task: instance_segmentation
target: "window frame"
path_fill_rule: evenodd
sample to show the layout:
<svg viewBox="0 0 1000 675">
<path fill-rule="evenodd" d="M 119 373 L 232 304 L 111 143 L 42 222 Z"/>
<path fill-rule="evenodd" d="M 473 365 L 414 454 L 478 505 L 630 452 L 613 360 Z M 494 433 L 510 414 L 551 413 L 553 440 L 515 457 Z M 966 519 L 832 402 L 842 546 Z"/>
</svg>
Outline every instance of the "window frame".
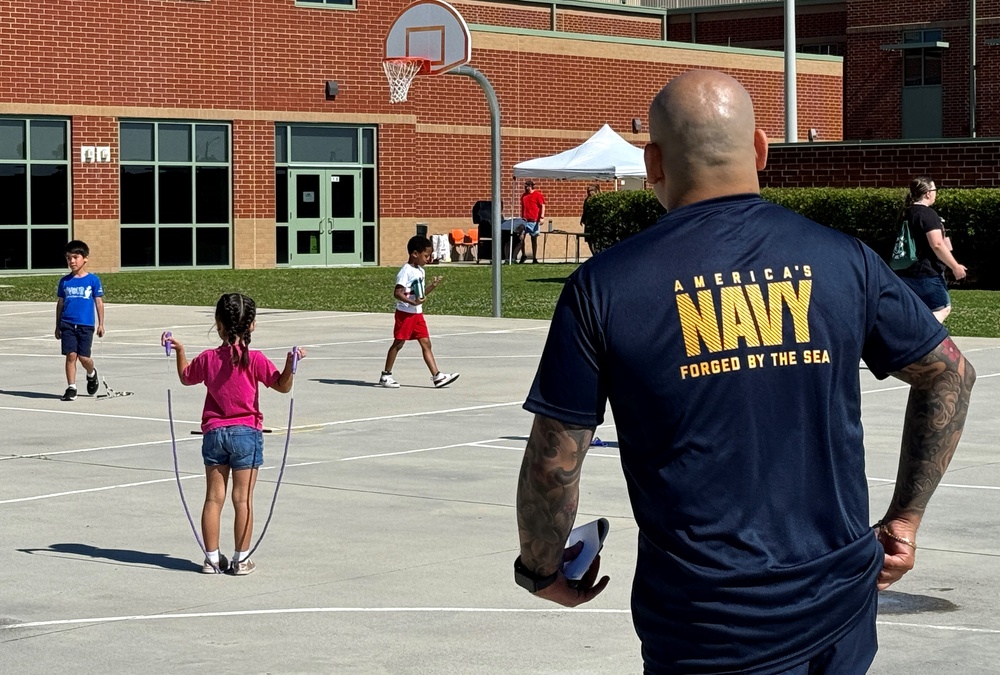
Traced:
<svg viewBox="0 0 1000 675">
<path fill-rule="evenodd" d="M 152 229 L 153 265 L 124 265 L 125 255 L 121 255 L 121 269 L 232 269 L 234 257 L 234 221 L 233 125 L 230 121 L 171 119 L 120 118 L 118 122 L 119 143 L 121 148 L 123 128 L 129 125 L 150 125 L 152 132 L 151 159 L 119 159 L 119 230 Z M 153 175 L 152 218 L 149 222 L 124 222 L 122 179 L 127 167 L 151 167 Z M 198 223 L 198 184 L 199 168 L 225 168 L 227 173 L 226 197 L 228 214 L 226 222 Z M 188 222 L 161 222 L 161 170 L 175 167 L 188 168 L 190 172 L 190 208 Z M 188 126 L 188 160 L 161 160 L 160 140 L 160 126 Z M 226 261 L 213 264 L 199 264 L 199 230 L 206 239 L 210 239 L 209 229 L 227 229 L 228 248 Z M 164 255 L 170 255 L 171 251 L 161 244 L 161 232 L 165 234 L 172 230 L 188 230 L 190 234 L 190 264 L 160 264 Z M 198 158 L 198 135 L 199 127 L 218 127 L 222 129 L 226 145 L 225 160 Z M 126 153 L 122 151 L 119 156 L 124 157 Z"/>
</svg>

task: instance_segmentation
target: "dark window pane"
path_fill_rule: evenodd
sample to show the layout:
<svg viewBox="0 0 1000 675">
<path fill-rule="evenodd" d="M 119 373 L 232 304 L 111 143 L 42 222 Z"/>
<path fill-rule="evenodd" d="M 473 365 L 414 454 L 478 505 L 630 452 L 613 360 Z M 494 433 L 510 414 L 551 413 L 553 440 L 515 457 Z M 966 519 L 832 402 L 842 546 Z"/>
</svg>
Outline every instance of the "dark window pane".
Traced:
<svg viewBox="0 0 1000 675">
<path fill-rule="evenodd" d="M 356 233 L 354 229 L 346 230 L 337 230 L 335 229 L 331 232 L 330 239 L 331 246 L 330 253 L 354 253 L 356 249 L 355 241 L 356 239 Z"/>
<path fill-rule="evenodd" d="M 68 183 L 68 165 L 31 164 L 31 217 L 32 225 L 41 225 L 52 224 L 56 225 L 69 224 Z"/>
<path fill-rule="evenodd" d="M 376 199 L 375 170 L 372 168 L 366 168 L 362 170 L 362 220 L 366 223 L 371 223 L 375 222 L 376 214 Z"/>
<path fill-rule="evenodd" d="M 320 242 L 321 232 L 317 231 L 310 231 L 298 230 L 296 233 L 296 253 L 300 255 L 311 254 L 316 254 L 320 253 Z"/>
<path fill-rule="evenodd" d="M 58 269 L 66 267 L 64 248 L 69 239 L 67 229 L 43 229 L 39 228 L 31 230 L 31 269 Z"/>
<path fill-rule="evenodd" d="M 287 223 L 289 214 L 288 211 L 288 175 L 287 168 L 281 167 L 276 169 L 276 177 L 275 186 L 276 222 L 281 223 Z"/>
<path fill-rule="evenodd" d="M 31 160 L 66 160 L 66 124 L 61 121 L 48 121 L 34 120 L 30 122 Z"/>
<path fill-rule="evenodd" d="M 214 266 L 229 265 L 229 228 L 196 228 L 196 264 L 200 266 Z"/>
<path fill-rule="evenodd" d="M 275 234 L 276 238 L 276 264 L 288 264 L 289 260 L 288 231 L 288 226 L 277 226 Z"/>
<path fill-rule="evenodd" d="M 159 171 L 159 178 L 158 211 L 160 224 L 187 224 L 192 222 L 192 189 L 191 180 L 192 166 L 174 166 L 168 167 L 160 166 Z"/>
<path fill-rule="evenodd" d="M 284 125 L 277 125 L 275 131 L 275 163 L 287 163 L 287 131 L 288 127 Z"/>
<path fill-rule="evenodd" d="M 351 174 L 331 174 L 329 183 L 330 205 L 330 216 L 337 218 L 355 219 L 357 217 L 355 203 L 355 176 Z"/>
<path fill-rule="evenodd" d="M 220 125 L 196 125 L 196 162 L 228 162 L 228 127 Z"/>
<path fill-rule="evenodd" d="M 943 37 L 943 31 L 940 29 L 936 29 L 932 30 L 928 30 L 923 32 L 923 42 L 937 42 L 942 41 Z"/>
<path fill-rule="evenodd" d="M 161 162 L 191 162 L 191 126 L 186 124 L 159 124 L 158 129 L 157 159 Z"/>
<path fill-rule="evenodd" d="M 0 164 L 0 225 L 18 225 L 27 224 L 27 188 L 26 165 Z"/>
<path fill-rule="evenodd" d="M 23 160 L 25 157 L 25 122 L 18 120 L 0 120 L 0 159 L 11 160 Z"/>
<path fill-rule="evenodd" d="M 200 166 L 195 169 L 196 185 L 196 224 L 228 224 L 230 220 L 229 167 L 208 167 Z"/>
<path fill-rule="evenodd" d="M 315 127 L 300 126 L 293 126 L 291 130 L 291 160 L 297 162 L 333 162 L 356 163 L 358 159 L 358 132 L 356 128 Z"/>
<path fill-rule="evenodd" d="M 155 266 L 155 228 L 122 228 L 120 232 L 121 246 L 120 254 L 122 267 L 146 267 Z"/>
<path fill-rule="evenodd" d="M 320 184 L 320 176 L 317 174 L 299 174 L 295 176 L 296 188 L 296 218 L 318 218 L 320 213 L 320 196 L 319 192 Z"/>
<path fill-rule="evenodd" d="M 924 70 L 924 75 L 923 84 L 928 85 L 940 85 L 942 81 L 941 62 L 941 49 L 937 48 L 925 49 Z"/>
<path fill-rule="evenodd" d="M 158 230 L 159 260 L 159 266 L 191 266 L 193 262 L 192 228 L 161 228 Z"/>
<path fill-rule="evenodd" d="M 922 41 L 923 37 L 922 31 L 907 31 L 903 33 L 903 38 L 904 43 L 918 43 Z"/>
<path fill-rule="evenodd" d="M 904 53 L 903 66 L 904 64 L 904 86 L 920 86 L 923 80 L 922 69 L 922 56 L 919 50 L 911 50 Z"/>
<path fill-rule="evenodd" d="M 155 175 L 153 166 L 132 165 L 121 167 L 120 176 L 121 224 L 151 224 L 155 222 Z"/>
<path fill-rule="evenodd" d="M 153 161 L 153 125 L 149 123 L 122 123 L 120 127 L 120 149 L 121 161 Z"/>
<path fill-rule="evenodd" d="M 362 262 L 375 263 L 375 226 L 365 225 L 362 232 Z"/>
<path fill-rule="evenodd" d="M 362 164 L 374 164 L 375 147 L 375 130 L 371 128 L 364 128 L 362 131 Z"/>
<path fill-rule="evenodd" d="M 8 229 L 0 228 L 0 269 L 27 269 L 27 229 Z M 62 243 L 64 247 L 66 241 Z"/>
</svg>

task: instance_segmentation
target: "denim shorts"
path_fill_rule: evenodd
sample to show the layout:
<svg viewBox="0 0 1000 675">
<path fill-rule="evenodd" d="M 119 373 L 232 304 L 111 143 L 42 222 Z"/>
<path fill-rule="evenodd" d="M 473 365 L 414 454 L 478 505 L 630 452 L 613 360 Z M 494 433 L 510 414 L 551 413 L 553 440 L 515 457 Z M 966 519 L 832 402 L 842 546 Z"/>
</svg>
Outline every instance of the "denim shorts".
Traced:
<svg viewBox="0 0 1000 675">
<path fill-rule="evenodd" d="M 94 326 L 79 325 L 60 321 L 59 327 L 61 334 L 62 355 L 67 355 L 75 352 L 78 356 L 90 358 L 95 330 Z"/>
<path fill-rule="evenodd" d="M 925 277 L 908 277 L 902 276 L 901 280 L 926 304 L 931 311 L 938 311 L 951 305 L 946 283 L 943 277 L 939 276 Z"/>
<path fill-rule="evenodd" d="M 524 230 L 527 235 L 532 236 L 537 236 L 540 230 L 539 222 L 525 221 L 524 226 Z"/>
<path fill-rule="evenodd" d="M 215 428 L 204 434 L 202 446 L 203 459 L 206 466 L 221 466 L 228 465 L 234 470 L 258 468 L 263 464 L 263 436 L 261 431 L 251 427 L 242 425 Z"/>
</svg>

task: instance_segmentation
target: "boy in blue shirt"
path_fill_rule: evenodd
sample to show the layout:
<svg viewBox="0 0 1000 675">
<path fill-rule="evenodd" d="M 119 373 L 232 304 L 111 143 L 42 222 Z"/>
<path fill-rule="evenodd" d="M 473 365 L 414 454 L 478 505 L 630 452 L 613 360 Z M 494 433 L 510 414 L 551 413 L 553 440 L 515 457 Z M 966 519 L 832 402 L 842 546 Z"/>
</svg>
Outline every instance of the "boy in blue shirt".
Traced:
<svg viewBox="0 0 1000 675">
<path fill-rule="evenodd" d="M 104 317 L 103 290 L 99 277 L 86 271 L 89 255 L 89 247 L 83 241 L 73 240 L 65 246 L 65 256 L 70 272 L 59 280 L 57 287 L 57 299 L 55 338 L 61 340 L 62 352 L 66 357 L 65 370 L 68 386 L 61 400 L 72 401 L 77 397 L 76 376 L 77 360 L 85 367 L 88 395 L 95 395 L 99 387 L 98 375 L 91 353 L 96 321 L 96 333 L 99 338 L 104 336 Z"/>
</svg>

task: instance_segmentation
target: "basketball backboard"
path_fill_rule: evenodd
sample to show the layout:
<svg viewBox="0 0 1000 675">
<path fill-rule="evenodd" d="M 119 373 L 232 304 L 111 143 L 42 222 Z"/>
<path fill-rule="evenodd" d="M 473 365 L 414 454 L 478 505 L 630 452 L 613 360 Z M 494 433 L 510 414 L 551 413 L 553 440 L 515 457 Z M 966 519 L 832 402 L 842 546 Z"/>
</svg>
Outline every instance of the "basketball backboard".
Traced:
<svg viewBox="0 0 1000 675">
<path fill-rule="evenodd" d="M 471 37 L 465 20 L 453 6 L 441 0 L 418 0 L 402 10 L 392 24 L 385 40 L 385 60 L 404 58 L 422 58 L 427 60 L 428 66 L 419 74 L 440 75 L 468 62 L 471 58 Z"/>
</svg>

